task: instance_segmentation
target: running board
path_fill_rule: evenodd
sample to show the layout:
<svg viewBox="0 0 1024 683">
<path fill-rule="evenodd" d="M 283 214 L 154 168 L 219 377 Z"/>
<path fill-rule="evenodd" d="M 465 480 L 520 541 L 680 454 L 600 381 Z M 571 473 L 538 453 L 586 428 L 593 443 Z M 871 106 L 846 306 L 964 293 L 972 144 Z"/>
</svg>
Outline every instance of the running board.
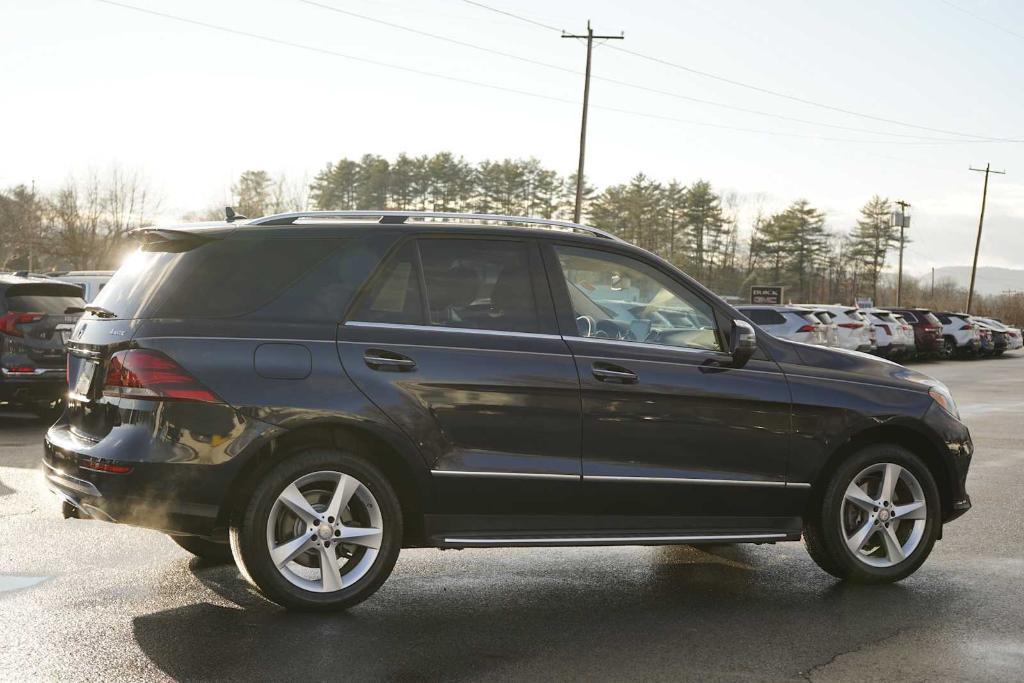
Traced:
<svg viewBox="0 0 1024 683">
<path fill-rule="evenodd" d="M 443 548 L 489 547 L 540 547 L 561 546 L 664 545 L 715 543 L 770 543 L 799 540 L 800 533 L 742 533 L 714 534 L 675 534 L 662 532 L 651 534 L 638 533 L 626 534 L 552 534 L 512 535 L 504 536 L 492 534 L 484 535 L 463 534 L 431 538 L 430 545 Z"/>
</svg>

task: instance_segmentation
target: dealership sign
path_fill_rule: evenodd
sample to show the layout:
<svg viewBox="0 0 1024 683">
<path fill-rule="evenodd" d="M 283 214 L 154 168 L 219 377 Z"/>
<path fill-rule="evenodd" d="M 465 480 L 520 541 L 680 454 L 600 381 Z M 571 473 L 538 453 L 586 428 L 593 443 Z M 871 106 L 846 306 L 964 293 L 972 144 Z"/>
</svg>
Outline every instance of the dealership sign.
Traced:
<svg viewBox="0 0 1024 683">
<path fill-rule="evenodd" d="M 783 286 L 752 286 L 750 292 L 750 303 L 755 304 L 781 305 L 783 298 Z"/>
</svg>

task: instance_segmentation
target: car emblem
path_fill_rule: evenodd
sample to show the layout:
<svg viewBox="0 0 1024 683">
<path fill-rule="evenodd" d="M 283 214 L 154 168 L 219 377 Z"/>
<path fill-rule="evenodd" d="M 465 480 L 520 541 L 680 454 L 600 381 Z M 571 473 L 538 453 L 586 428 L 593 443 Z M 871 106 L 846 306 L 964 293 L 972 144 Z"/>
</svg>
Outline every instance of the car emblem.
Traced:
<svg viewBox="0 0 1024 683">
<path fill-rule="evenodd" d="M 117 336 L 125 336 L 127 331 L 123 329 L 113 329 L 111 330 L 110 330 L 109 334 Z"/>
<path fill-rule="evenodd" d="M 87 327 L 87 323 L 82 323 L 75 332 L 73 336 L 74 339 L 80 339 L 83 335 Z"/>
</svg>

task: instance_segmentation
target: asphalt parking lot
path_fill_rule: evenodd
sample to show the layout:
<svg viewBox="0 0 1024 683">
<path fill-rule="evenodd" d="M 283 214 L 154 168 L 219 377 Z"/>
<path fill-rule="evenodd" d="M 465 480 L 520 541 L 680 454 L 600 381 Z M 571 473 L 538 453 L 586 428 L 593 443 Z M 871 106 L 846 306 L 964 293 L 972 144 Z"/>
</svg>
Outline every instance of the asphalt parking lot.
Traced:
<svg viewBox="0 0 1024 683">
<path fill-rule="evenodd" d="M 976 440 L 976 456 L 968 483 L 975 509 L 949 527 L 920 572 L 896 586 L 866 587 L 840 585 L 817 568 L 797 542 L 773 546 L 405 551 L 385 588 L 367 602 L 343 615 L 288 614 L 249 591 L 232 566 L 205 566 L 156 532 L 89 521 L 62 520 L 56 500 L 44 490 L 37 467 L 44 424 L 29 415 L 0 411 L 0 680 L 318 679 L 600 679 L 1019 680 L 1024 662 L 1024 442 L 1020 434 L 1024 403 L 1024 353 L 984 361 L 918 363 L 915 367 L 948 383 Z"/>
</svg>

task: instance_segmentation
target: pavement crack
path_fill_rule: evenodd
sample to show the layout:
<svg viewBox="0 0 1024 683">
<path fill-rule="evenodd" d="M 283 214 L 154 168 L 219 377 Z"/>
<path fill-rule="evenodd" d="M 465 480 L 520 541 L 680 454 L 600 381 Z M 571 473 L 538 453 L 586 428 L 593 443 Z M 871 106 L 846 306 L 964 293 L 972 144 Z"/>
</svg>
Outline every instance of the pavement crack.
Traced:
<svg viewBox="0 0 1024 683">
<path fill-rule="evenodd" d="M 816 673 L 825 670 L 843 656 L 860 652 L 875 646 L 890 639 L 898 636 L 908 629 L 902 628 L 898 628 L 890 632 L 881 636 L 862 643 L 855 648 L 845 649 L 838 652 L 833 655 L 827 660 L 812 667 L 805 672 L 801 672 L 797 675 L 803 680 L 812 681 Z"/>
</svg>

